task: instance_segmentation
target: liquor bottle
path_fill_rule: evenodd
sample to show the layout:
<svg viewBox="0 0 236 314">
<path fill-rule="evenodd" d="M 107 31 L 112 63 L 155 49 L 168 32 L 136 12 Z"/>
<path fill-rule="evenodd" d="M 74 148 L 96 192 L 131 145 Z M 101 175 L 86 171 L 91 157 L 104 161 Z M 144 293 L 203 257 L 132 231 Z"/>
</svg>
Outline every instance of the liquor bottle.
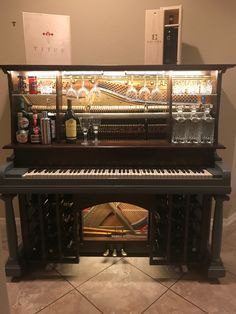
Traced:
<svg viewBox="0 0 236 314">
<path fill-rule="evenodd" d="M 40 130 L 39 126 L 38 115 L 36 111 L 34 111 L 32 115 L 31 122 L 30 139 L 31 143 L 40 143 Z"/>
<path fill-rule="evenodd" d="M 214 135 L 215 121 L 214 117 L 211 116 L 210 111 L 210 104 L 205 104 L 204 109 L 204 114 L 202 120 L 202 128 L 201 139 L 201 143 L 213 144 L 214 142 Z"/>
<path fill-rule="evenodd" d="M 56 138 L 56 116 L 54 115 L 52 115 L 50 119 L 51 119 L 51 134 L 52 140 L 55 140 Z"/>
<path fill-rule="evenodd" d="M 65 124 L 66 140 L 67 143 L 75 143 L 77 138 L 77 121 L 76 117 L 72 108 L 72 101 L 71 99 L 67 99 L 67 110 L 64 117 Z"/>
<path fill-rule="evenodd" d="M 198 114 L 196 104 L 193 104 L 191 107 L 191 112 L 189 122 L 188 133 L 187 138 L 187 142 L 190 143 L 196 143 L 196 144 L 201 142 L 201 119 Z"/>
<path fill-rule="evenodd" d="M 187 121 L 185 117 L 184 118 L 183 107 L 181 106 L 177 106 L 177 116 L 174 118 L 173 123 L 172 142 L 173 143 L 186 143 L 186 121 Z"/>
<path fill-rule="evenodd" d="M 36 94 L 38 93 L 37 84 L 37 77 L 35 76 L 30 76 L 28 77 L 29 87 L 29 94 Z"/>
<path fill-rule="evenodd" d="M 21 98 L 20 101 L 18 110 L 17 115 L 17 126 L 16 139 L 18 143 L 26 143 L 28 142 L 29 124 L 29 118 L 28 114 L 25 110 L 25 104 L 23 98 Z"/>
<path fill-rule="evenodd" d="M 178 26 L 176 26 L 172 25 L 174 26 L 165 27 L 164 34 L 164 47 L 163 64 L 176 64 L 177 62 L 178 39 Z M 174 16 L 170 14 L 168 24 L 170 25 L 174 23 Z"/>
</svg>

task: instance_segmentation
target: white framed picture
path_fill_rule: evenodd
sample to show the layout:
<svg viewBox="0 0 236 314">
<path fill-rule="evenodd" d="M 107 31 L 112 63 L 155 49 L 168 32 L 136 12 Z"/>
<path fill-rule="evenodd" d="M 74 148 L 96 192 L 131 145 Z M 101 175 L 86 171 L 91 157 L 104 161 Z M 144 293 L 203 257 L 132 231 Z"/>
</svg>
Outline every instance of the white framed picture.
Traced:
<svg viewBox="0 0 236 314">
<path fill-rule="evenodd" d="M 39 13 L 23 12 L 24 38 L 25 44 L 26 64 L 54 64 L 58 65 L 63 64 L 71 64 L 71 43 L 70 20 L 70 16 L 63 15 L 47 14 Z"/>
</svg>

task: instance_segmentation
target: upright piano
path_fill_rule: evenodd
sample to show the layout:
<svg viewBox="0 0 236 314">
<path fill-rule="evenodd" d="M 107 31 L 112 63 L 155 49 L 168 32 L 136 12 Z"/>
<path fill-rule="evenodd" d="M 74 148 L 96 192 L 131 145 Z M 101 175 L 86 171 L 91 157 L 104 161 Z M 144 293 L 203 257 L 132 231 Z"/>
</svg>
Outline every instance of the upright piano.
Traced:
<svg viewBox="0 0 236 314">
<path fill-rule="evenodd" d="M 223 201 L 228 200 L 231 189 L 230 175 L 216 151 L 226 147 L 218 143 L 218 131 L 222 77 L 223 73 L 234 65 L 195 65 L 81 66 L 1 65 L 2 70 L 8 77 L 11 120 L 11 142 L 2 148 L 13 150 L 13 154 L 0 169 L 0 193 L 5 205 L 6 222 L 9 250 L 6 272 L 8 276 L 20 276 L 29 263 L 79 263 L 80 256 L 148 256 L 152 265 L 180 265 L 183 269 L 200 266 L 211 279 L 225 276 L 225 270 L 220 257 L 223 216 Z M 77 140 L 72 144 L 66 142 L 65 117 L 69 98 L 76 118 Z M 42 144 L 43 131 L 40 124 L 43 111 L 47 111 L 50 122 L 50 144 Z M 21 245 L 17 236 L 13 200 L 16 196 L 18 200 L 22 237 Z M 33 140 L 36 131 L 38 143 Z M 211 217 L 214 223 L 211 229 Z"/>
</svg>

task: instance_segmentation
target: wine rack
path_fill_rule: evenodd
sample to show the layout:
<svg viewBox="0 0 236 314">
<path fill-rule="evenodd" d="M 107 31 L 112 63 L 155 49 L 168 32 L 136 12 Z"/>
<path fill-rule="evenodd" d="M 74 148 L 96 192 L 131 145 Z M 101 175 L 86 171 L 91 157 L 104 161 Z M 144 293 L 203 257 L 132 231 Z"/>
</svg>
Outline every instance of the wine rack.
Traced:
<svg viewBox="0 0 236 314">
<path fill-rule="evenodd" d="M 173 195 L 164 194 L 157 197 L 157 209 L 150 213 L 152 222 L 150 239 L 151 241 L 150 260 L 150 264 L 175 264 L 186 265 L 192 262 L 196 262 L 200 257 L 202 247 L 206 247 L 208 239 L 203 236 L 204 231 L 202 225 L 205 197 L 206 196 L 196 195 L 175 194 Z"/>
<path fill-rule="evenodd" d="M 25 195 L 20 195 L 22 228 L 22 234 L 25 252 L 27 255 L 29 260 L 41 262 L 65 262 L 76 263 L 79 261 L 78 254 L 78 222 L 76 206 L 76 201 L 74 200 L 72 195 L 54 194 L 29 194 Z"/>
</svg>

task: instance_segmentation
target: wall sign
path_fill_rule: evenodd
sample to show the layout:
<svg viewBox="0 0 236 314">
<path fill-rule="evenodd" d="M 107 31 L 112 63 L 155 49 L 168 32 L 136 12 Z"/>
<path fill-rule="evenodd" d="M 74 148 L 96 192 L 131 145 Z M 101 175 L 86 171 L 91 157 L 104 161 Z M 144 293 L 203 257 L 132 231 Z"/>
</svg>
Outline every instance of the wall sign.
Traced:
<svg viewBox="0 0 236 314">
<path fill-rule="evenodd" d="M 26 64 L 55 64 L 57 65 L 62 64 L 71 64 L 71 46 L 70 23 L 70 17 L 63 15 L 46 14 L 38 13 L 23 12 L 24 35 L 25 44 Z"/>
<path fill-rule="evenodd" d="M 162 64 L 163 62 L 163 10 L 146 10 L 145 23 L 145 64 Z"/>
</svg>

